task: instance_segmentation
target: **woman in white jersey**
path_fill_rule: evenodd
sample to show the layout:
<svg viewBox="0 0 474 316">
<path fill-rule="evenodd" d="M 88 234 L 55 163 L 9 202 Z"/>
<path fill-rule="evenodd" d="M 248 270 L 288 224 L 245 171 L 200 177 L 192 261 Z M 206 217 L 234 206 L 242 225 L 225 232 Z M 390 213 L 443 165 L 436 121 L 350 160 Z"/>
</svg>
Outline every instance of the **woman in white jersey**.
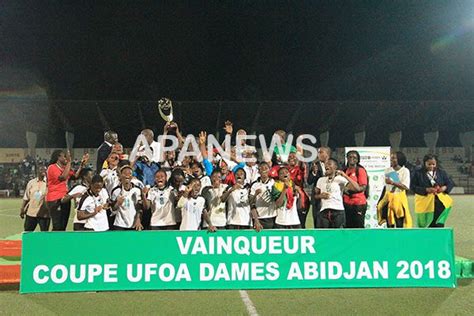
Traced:
<svg viewBox="0 0 474 316">
<path fill-rule="evenodd" d="M 248 186 L 245 185 L 246 174 L 243 169 L 238 169 L 235 173 L 235 180 L 236 182 L 233 186 L 229 186 L 227 191 L 223 194 L 221 201 L 227 203 L 227 229 L 251 229 L 251 214 L 249 190 Z"/>
<path fill-rule="evenodd" d="M 202 195 L 205 199 L 211 222 L 215 225 L 217 229 L 226 229 L 227 220 L 226 213 L 226 203 L 221 201 L 221 198 L 227 188 L 227 185 L 221 183 L 221 178 L 222 174 L 218 169 L 214 169 L 211 175 L 211 186 L 204 187 L 202 191 Z M 207 223 L 204 222 L 202 226 L 207 227 Z"/>
<path fill-rule="evenodd" d="M 80 231 L 84 230 L 84 226 L 87 220 L 79 220 L 77 213 L 79 209 L 79 203 L 84 195 L 90 187 L 91 182 L 93 177 L 93 173 L 92 169 L 88 168 L 83 168 L 79 174 L 80 179 L 80 183 L 76 185 L 61 199 L 61 203 L 66 203 L 70 201 L 70 200 L 74 200 L 75 204 L 74 206 L 75 212 L 73 223 L 73 231 Z"/>
<path fill-rule="evenodd" d="M 343 192 L 346 185 L 349 190 L 360 192 L 360 185 L 345 173 L 345 172 L 338 170 L 338 161 L 330 157 L 325 165 L 325 176 L 318 179 L 315 190 L 315 199 L 321 200 L 321 208 L 317 220 L 317 228 L 345 228 L 345 214 L 343 202 Z"/>
<path fill-rule="evenodd" d="M 155 174 L 155 185 L 150 190 L 147 195 L 147 199 L 144 200 L 144 208 L 149 209 L 151 206 L 151 225 L 150 223 L 151 230 L 178 230 L 175 213 L 175 205 L 177 201 L 177 195 L 173 188 L 167 184 L 167 175 L 165 170 L 160 169 Z"/>
<path fill-rule="evenodd" d="M 272 196 L 275 201 L 276 212 L 277 214 L 274 227 L 278 229 L 297 229 L 301 228 L 297 207 L 298 195 L 298 190 L 295 184 L 291 179 L 289 168 L 282 164 L 278 170 L 278 180 L 274 184 L 272 188 Z"/>
<path fill-rule="evenodd" d="M 107 168 L 105 168 L 100 171 L 100 175 L 103 177 L 104 181 L 104 186 L 107 191 L 108 191 L 109 195 L 111 194 L 112 190 L 120 184 L 120 181 L 117 168 L 118 170 L 119 157 L 118 153 L 114 152 L 113 152 L 108 156 L 107 161 Z"/>
<path fill-rule="evenodd" d="M 197 179 L 192 179 L 189 184 L 178 203 L 178 207 L 180 207 L 182 211 L 182 221 L 180 226 L 180 230 L 184 231 L 188 231 L 199 230 L 201 226 L 202 220 L 206 221 L 208 225 L 208 231 L 212 232 L 216 232 L 216 227 L 212 224 L 206 209 L 206 202 L 204 198 L 199 195 L 201 188 L 201 182 Z"/>
<path fill-rule="evenodd" d="M 275 220 L 277 214 L 276 212 L 275 203 L 272 198 L 271 194 L 274 183 L 273 179 L 269 177 L 270 165 L 266 162 L 261 162 L 259 165 L 259 171 L 260 177 L 252 184 L 250 189 L 251 203 L 252 217 L 254 221 L 254 227 L 258 232 L 262 229 L 270 229 L 274 228 Z"/>
<path fill-rule="evenodd" d="M 141 221 L 141 216 L 142 208 L 141 201 L 145 199 L 145 195 L 147 190 L 146 186 L 142 191 L 132 183 L 132 169 L 129 165 L 125 165 L 120 168 L 120 177 L 121 185 L 112 190 L 111 199 L 113 209 L 116 213 L 114 224 L 114 230 L 142 230 L 143 228 Z"/>
<path fill-rule="evenodd" d="M 175 168 L 171 173 L 170 179 L 169 180 L 169 184 L 173 189 L 174 194 L 177 196 L 177 202 L 182 197 L 186 189 L 186 186 L 184 185 L 185 179 L 185 175 L 182 169 L 180 168 Z M 178 204 L 177 206 L 176 204 L 175 211 L 175 216 L 177 224 L 178 229 L 179 228 L 181 223 L 182 211 Z"/>
<path fill-rule="evenodd" d="M 386 179 L 385 192 L 382 197 L 377 206 L 378 224 L 382 225 L 385 221 L 387 228 L 412 228 L 412 220 L 408 204 L 407 193 L 410 187 L 410 171 L 405 166 L 407 160 L 405 155 L 401 152 L 391 153 L 391 167 L 385 170 Z"/>
<path fill-rule="evenodd" d="M 108 194 L 104 187 L 104 179 L 99 175 L 95 175 L 92 179 L 90 187 L 80 201 L 77 216 L 81 220 L 85 220 L 84 230 L 95 231 L 105 231 L 109 230 L 109 225 L 106 211 L 109 207 L 108 202 Z"/>
<path fill-rule="evenodd" d="M 192 177 L 195 178 L 199 179 L 201 183 L 201 190 L 205 188 L 206 187 L 211 186 L 211 182 L 210 177 L 204 174 L 203 168 L 200 162 L 195 161 L 193 162 L 192 162 L 190 166 L 192 173 Z"/>
</svg>

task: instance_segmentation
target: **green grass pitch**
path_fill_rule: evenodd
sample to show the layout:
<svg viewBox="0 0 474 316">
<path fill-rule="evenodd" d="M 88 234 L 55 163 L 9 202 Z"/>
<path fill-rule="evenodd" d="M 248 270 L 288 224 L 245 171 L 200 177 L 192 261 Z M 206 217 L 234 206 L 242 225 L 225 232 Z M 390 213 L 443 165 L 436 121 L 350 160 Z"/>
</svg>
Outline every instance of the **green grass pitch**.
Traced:
<svg viewBox="0 0 474 316">
<path fill-rule="evenodd" d="M 474 315 L 474 288 L 473 279 L 459 280 L 457 289 L 418 288 L 354 289 L 272 290 L 251 290 L 247 292 L 259 315 L 286 315 L 347 314 L 376 315 L 380 314 L 397 315 Z M 158 291 L 71 293 L 59 293 L 20 295 L 16 287 L 6 286 L 0 288 L 0 315 L 114 315 L 118 314 L 151 315 L 244 315 L 249 314 L 238 291 Z M 455 204 L 447 225 L 454 228 L 456 255 L 474 259 L 474 195 L 454 196 Z M 22 232 L 22 220 L 18 217 L 21 201 L 17 199 L 0 199 L 0 238 L 4 239 Z M 413 199 L 410 197 L 410 206 L 413 211 Z M 306 223 L 313 223 L 310 217 Z"/>
</svg>

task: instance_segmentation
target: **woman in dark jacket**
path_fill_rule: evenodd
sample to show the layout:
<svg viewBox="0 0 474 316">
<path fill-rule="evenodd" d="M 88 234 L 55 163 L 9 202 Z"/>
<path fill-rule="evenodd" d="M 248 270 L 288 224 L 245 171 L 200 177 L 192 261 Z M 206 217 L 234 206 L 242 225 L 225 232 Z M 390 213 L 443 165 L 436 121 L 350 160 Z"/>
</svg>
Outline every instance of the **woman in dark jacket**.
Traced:
<svg viewBox="0 0 474 316">
<path fill-rule="evenodd" d="M 411 182 L 411 189 L 415 194 L 415 212 L 417 216 L 418 227 L 443 227 L 451 209 L 453 203 L 452 199 L 448 194 L 452 189 L 454 185 L 445 171 L 439 168 L 436 156 L 428 154 L 423 157 L 423 164 L 421 169 L 415 172 Z"/>
</svg>

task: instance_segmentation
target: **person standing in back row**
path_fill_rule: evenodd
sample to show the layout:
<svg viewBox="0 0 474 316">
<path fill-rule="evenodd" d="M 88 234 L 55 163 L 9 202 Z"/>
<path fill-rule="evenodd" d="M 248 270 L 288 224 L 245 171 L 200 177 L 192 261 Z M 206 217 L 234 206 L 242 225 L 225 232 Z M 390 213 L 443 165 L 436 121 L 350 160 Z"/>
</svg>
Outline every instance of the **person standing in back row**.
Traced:
<svg viewBox="0 0 474 316">
<path fill-rule="evenodd" d="M 49 231 L 50 220 L 49 213 L 44 200 L 47 192 L 46 175 L 46 168 L 43 166 L 38 167 L 37 177 L 29 181 L 25 189 L 22 206 L 20 212 L 20 218 L 25 218 L 24 227 L 24 231 L 34 231 L 37 225 L 39 225 L 41 231 Z"/>
<path fill-rule="evenodd" d="M 311 195 L 311 202 L 313 217 L 313 227 L 316 228 L 317 226 L 317 219 L 319 212 L 321 208 L 321 200 L 316 199 L 314 198 L 317 181 L 322 177 L 325 176 L 326 169 L 325 166 L 331 156 L 331 148 L 322 146 L 318 150 L 318 159 L 314 161 L 311 165 L 308 176 L 307 181 L 308 185 L 312 186 Z"/>
<path fill-rule="evenodd" d="M 346 228 L 365 228 L 365 216 L 367 208 L 366 190 L 368 185 L 368 177 L 366 169 L 360 165 L 360 156 L 358 152 L 353 149 L 346 154 L 347 164 L 344 171 L 346 175 L 359 184 L 360 190 L 353 191 L 348 189 L 344 190 L 344 196 L 343 196 L 346 219 Z"/>
<path fill-rule="evenodd" d="M 47 181 L 48 191 L 46 197 L 46 204 L 48 208 L 52 222 L 52 231 L 65 231 L 67 226 L 70 213 L 71 202 L 70 200 L 63 202 L 60 200 L 68 193 L 67 183 L 70 178 L 77 179 L 82 169 L 88 161 L 89 157 L 87 153 L 83 155 L 80 166 L 75 173 L 71 168 L 71 156 L 68 150 L 66 154 L 63 150 L 55 150 L 52 154 L 49 166 L 47 170 Z"/>
<path fill-rule="evenodd" d="M 315 199 L 321 200 L 321 208 L 317 218 L 317 228 L 345 228 L 345 214 L 342 195 L 346 187 L 351 190 L 356 191 L 360 190 L 359 184 L 342 171 L 338 170 L 338 161 L 330 157 L 325 165 L 326 171 L 326 175 L 317 181 L 315 192 Z"/>
<path fill-rule="evenodd" d="M 443 227 L 452 207 L 453 201 L 448 194 L 454 186 L 452 181 L 444 170 L 439 167 L 437 157 L 431 154 L 426 154 L 423 159 L 423 165 L 422 169 L 416 171 L 411 181 L 411 188 L 415 194 L 415 212 L 417 216 L 417 221 L 418 227 L 426 227 L 435 228 Z"/>
<path fill-rule="evenodd" d="M 104 141 L 99 147 L 97 151 L 97 156 L 96 173 L 99 175 L 103 167 L 104 162 L 108 157 L 112 151 L 112 148 L 114 144 L 118 142 L 118 134 L 112 131 L 108 131 L 104 133 Z"/>
<path fill-rule="evenodd" d="M 410 171 L 405 166 L 407 162 L 406 156 L 401 152 L 391 153 L 391 167 L 385 170 L 386 183 L 383 196 L 378 203 L 377 208 L 378 221 L 379 225 L 386 223 L 387 228 L 412 228 L 412 221 L 407 196 L 410 186 Z"/>
</svg>

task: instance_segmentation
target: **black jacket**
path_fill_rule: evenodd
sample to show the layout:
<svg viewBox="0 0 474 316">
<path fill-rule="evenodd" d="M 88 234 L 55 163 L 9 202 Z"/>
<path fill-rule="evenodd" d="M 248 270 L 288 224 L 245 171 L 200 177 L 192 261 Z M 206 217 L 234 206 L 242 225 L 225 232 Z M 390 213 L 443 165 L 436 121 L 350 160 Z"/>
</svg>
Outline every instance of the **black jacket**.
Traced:
<svg viewBox="0 0 474 316">
<path fill-rule="evenodd" d="M 308 185 L 312 186 L 311 195 L 310 199 L 313 203 L 315 202 L 314 198 L 316 185 L 318 180 L 325 175 L 323 173 L 323 168 L 321 162 L 319 161 L 317 162 L 318 168 L 316 175 L 314 175 L 311 169 L 312 169 L 312 164 L 309 169 L 309 173 L 307 181 Z M 320 200 L 317 200 L 317 203 L 320 203 Z"/>
<path fill-rule="evenodd" d="M 109 145 L 105 142 L 103 142 L 99 147 L 97 151 L 97 157 L 96 172 L 99 173 L 101 172 L 104 161 L 107 159 L 110 154 L 112 150 L 112 146 Z"/>
<path fill-rule="evenodd" d="M 419 169 L 421 170 L 416 170 L 411 180 L 410 189 L 415 193 L 421 195 L 427 195 L 426 188 L 433 187 L 427 174 L 425 169 Z M 454 184 L 445 171 L 441 169 L 436 169 L 436 175 L 435 182 L 440 186 L 447 186 L 446 194 L 450 192 L 454 186 Z"/>
</svg>

